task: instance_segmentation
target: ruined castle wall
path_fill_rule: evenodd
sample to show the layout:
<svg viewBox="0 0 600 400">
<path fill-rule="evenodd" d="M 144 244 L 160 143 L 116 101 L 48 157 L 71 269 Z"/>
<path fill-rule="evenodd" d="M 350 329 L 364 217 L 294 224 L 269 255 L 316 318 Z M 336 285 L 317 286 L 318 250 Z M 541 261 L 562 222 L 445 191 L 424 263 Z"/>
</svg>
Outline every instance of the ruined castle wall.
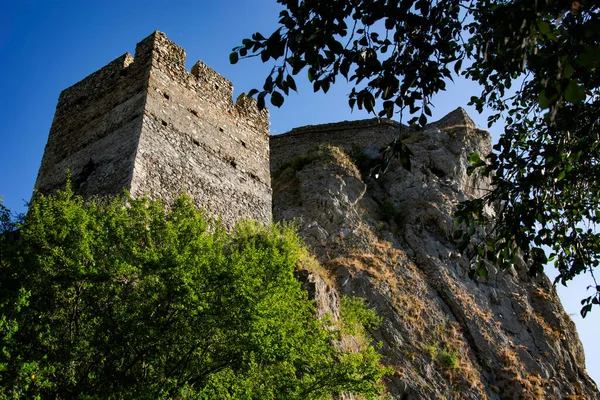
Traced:
<svg viewBox="0 0 600 400">
<path fill-rule="evenodd" d="M 131 187 L 132 194 L 159 197 L 168 201 L 182 192 L 186 192 L 213 217 L 221 214 L 225 225 L 230 226 L 240 219 L 249 218 L 268 222 L 271 218 L 271 196 L 269 166 L 268 127 L 268 112 L 259 112 L 253 102 L 242 98 L 237 104 L 232 101 L 232 84 L 202 63 L 196 64 L 191 75 L 185 68 L 185 52 L 159 32 L 141 42 L 136 49 L 136 60 L 143 54 L 152 54 L 152 62 L 142 130 Z"/>
<path fill-rule="evenodd" d="M 296 128 L 285 134 L 270 137 L 271 157 L 271 172 L 278 170 L 283 164 L 300 156 L 306 156 L 322 145 L 331 145 L 342 148 L 347 153 L 358 147 L 373 157 L 377 155 L 381 147 L 386 145 L 398 137 L 407 127 L 395 121 L 375 118 L 367 120 L 349 121 Z"/>
<path fill-rule="evenodd" d="M 119 193 L 130 184 L 133 163 L 141 126 L 147 81 L 147 68 L 133 62 L 131 55 L 125 54 L 98 71 L 62 92 L 60 96 L 35 187 L 39 192 L 51 192 L 64 186 L 67 169 L 71 171 L 73 189 L 85 196 Z"/>
<path fill-rule="evenodd" d="M 265 222 L 271 221 L 271 195 L 269 166 L 268 111 L 258 111 L 255 101 L 242 95 L 235 104 L 232 100 L 233 85 L 201 62 L 197 63 L 190 74 L 185 68 L 185 51 L 170 41 L 159 31 L 137 44 L 135 58 L 127 53 L 63 92 L 60 97 L 36 185 L 37 191 L 50 192 L 64 186 L 66 169 L 71 170 L 73 190 L 84 196 L 117 194 L 128 188 L 133 196 L 145 195 L 170 201 L 185 191 L 212 217 L 222 215 L 224 224 L 229 227 L 241 219 L 249 218 Z"/>
</svg>

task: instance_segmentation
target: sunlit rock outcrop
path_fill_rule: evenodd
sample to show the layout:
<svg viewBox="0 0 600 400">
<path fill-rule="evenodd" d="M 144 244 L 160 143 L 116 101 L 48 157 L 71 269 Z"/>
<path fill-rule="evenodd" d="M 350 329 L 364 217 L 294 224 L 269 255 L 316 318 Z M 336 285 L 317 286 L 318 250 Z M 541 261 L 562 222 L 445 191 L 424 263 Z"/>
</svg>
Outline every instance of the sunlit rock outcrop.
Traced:
<svg viewBox="0 0 600 400">
<path fill-rule="evenodd" d="M 478 175 L 467 175 L 468 157 L 473 151 L 485 155 L 491 151 L 489 133 L 477 128 L 465 112 L 460 108 L 418 133 L 394 122 L 374 120 L 305 127 L 271 138 L 271 171 L 273 179 L 273 214 L 275 220 L 296 220 L 301 234 L 324 268 L 331 284 L 327 284 L 312 271 L 304 275 L 322 312 L 334 313 L 341 293 L 363 297 L 385 319 L 382 327 L 373 333 L 375 340 L 383 343 L 384 362 L 395 369 L 386 386 L 394 399 L 462 398 L 479 399 L 578 399 L 599 398 L 598 390 L 585 371 L 584 353 L 573 323 L 564 311 L 553 287 L 546 276 L 530 278 L 522 265 L 507 271 L 497 271 L 492 267 L 486 280 L 469 278 L 470 263 L 453 239 L 454 215 L 458 202 L 484 194 L 490 183 Z M 376 180 L 368 173 L 381 148 L 399 135 L 413 153 L 410 172 L 404 169 L 394 160 L 386 173 Z"/>
</svg>

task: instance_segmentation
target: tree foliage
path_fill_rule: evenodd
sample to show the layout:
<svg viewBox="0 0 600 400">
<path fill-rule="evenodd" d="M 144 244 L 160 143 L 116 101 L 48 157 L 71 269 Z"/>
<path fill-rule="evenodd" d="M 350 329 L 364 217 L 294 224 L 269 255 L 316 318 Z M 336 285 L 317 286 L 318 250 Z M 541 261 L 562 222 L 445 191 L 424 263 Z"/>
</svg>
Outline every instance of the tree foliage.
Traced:
<svg viewBox="0 0 600 400">
<path fill-rule="evenodd" d="M 294 268 L 303 250 L 296 233 L 290 227 L 262 226 L 252 223 L 241 224 L 229 235 L 216 224 L 208 222 L 185 196 L 167 210 L 162 202 L 143 199 L 122 198 L 108 203 L 85 202 L 68 189 L 50 197 L 35 196 L 24 222 L 14 233 L 4 207 L 0 207 L 0 219 L 5 232 L 0 237 L 0 398 L 146 398 L 321 399 L 345 391 L 373 398 L 380 392 L 380 378 L 386 373 L 374 348 L 368 346 L 358 352 L 344 352 L 333 344 L 345 331 L 327 320 L 315 320 L 313 306 L 294 277 Z M 360 311 L 371 321 L 373 312 L 364 308 Z"/>
<path fill-rule="evenodd" d="M 547 261 L 554 261 L 560 273 L 556 280 L 565 283 L 582 272 L 593 274 L 600 252 L 600 235 L 596 226 L 600 221 L 600 139 L 599 135 L 600 107 L 600 3 L 593 0 L 492 0 L 472 1 L 450 0 L 277 0 L 285 8 L 280 12 L 279 28 L 268 37 L 256 32 L 233 51 L 231 61 L 259 55 L 263 62 L 274 60 L 275 64 L 262 89 L 251 91 L 262 108 L 269 94 L 273 105 L 282 106 L 284 94 L 296 89 L 294 77 L 303 70 L 315 91 L 327 92 L 340 76 L 355 85 L 349 96 L 349 104 L 389 118 L 407 112 L 413 116 L 409 122 L 423 128 L 431 114 L 432 96 L 445 89 L 446 81 L 459 73 L 479 83 L 483 92 L 473 95 L 470 102 L 481 112 L 484 108 L 494 111 L 489 120 L 490 125 L 505 116 L 505 130 L 491 155 L 471 156 L 474 168 L 479 168 L 493 180 L 493 191 L 483 198 L 461 204 L 459 219 L 468 225 L 467 233 L 473 235 L 476 225 L 490 227 L 487 237 L 475 248 L 477 272 L 484 275 L 488 261 L 508 268 L 522 255 L 531 267 L 531 273 L 540 272 Z M 600 287 L 594 279 L 594 294 L 582 302 L 584 316 L 600 299 Z M 490 205 L 499 211 L 492 222 L 483 210 Z M 395 145 L 393 153 L 407 159 L 405 147 Z"/>
</svg>

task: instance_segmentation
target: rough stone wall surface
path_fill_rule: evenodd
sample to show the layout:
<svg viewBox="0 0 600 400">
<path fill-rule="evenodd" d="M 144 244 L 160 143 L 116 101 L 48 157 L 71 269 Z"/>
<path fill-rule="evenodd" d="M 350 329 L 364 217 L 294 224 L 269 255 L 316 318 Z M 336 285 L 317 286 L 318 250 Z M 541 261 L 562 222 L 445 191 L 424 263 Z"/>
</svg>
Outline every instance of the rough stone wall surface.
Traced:
<svg viewBox="0 0 600 400">
<path fill-rule="evenodd" d="M 36 183 L 35 189 L 41 192 L 50 192 L 64 186 L 66 170 L 71 170 L 73 188 L 83 195 L 87 196 L 119 193 L 130 184 L 133 167 L 133 161 L 141 127 L 147 78 L 145 70 L 134 63 L 131 55 L 125 54 L 98 71 L 61 93 Z"/>
<path fill-rule="evenodd" d="M 270 137 L 271 155 L 271 173 L 285 163 L 297 157 L 309 154 L 322 145 L 333 144 L 347 152 L 352 152 L 353 149 L 360 149 L 373 157 L 377 155 L 381 147 L 398 137 L 400 133 L 406 131 L 406 126 L 391 120 L 374 118 L 368 120 L 350 121 L 312 126 L 308 126 L 296 128 L 285 134 Z"/>
<path fill-rule="evenodd" d="M 226 225 L 244 218 L 269 221 L 271 213 L 271 196 L 269 167 L 268 112 L 259 113 L 252 101 L 240 100 L 238 105 L 232 101 L 232 84 L 202 63 L 195 64 L 192 73 L 186 72 L 184 52 L 160 33 L 139 44 L 136 53 L 151 44 L 153 56 L 142 129 L 131 189 L 134 195 L 146 195 L 166 199 L 183 190 L 205 208 L 211 216 L 221 215 Z"/>
<path fill-rule="evenodd" d="M 373 332 L 376 341 L 382 341 L 383 361 L 395 371 L 386 383 L 391 398 L 401 399 L 598 399 L 600 393 L 585 371 L 584 353 L 573 323 L 563 309 L 552 285 L 546 276 L 529 277 L 523 264 L 508 271 L 498 271 L 491 265 L 488 278 L 469 278 L 470 264 L 454 237 L 454 213 L 458 202 L 483 194 L 490 184 L 485 179 L 467 174 L 467 158 L 472 151 L 487 155 L 491 150 L 489 133 L 477 128 L 461 108 L 420 132 L 403 132 L 404 141 L 412 152 L 412 167 L 409 172 L 393 161 L 387 173 L 377 180 L 367 176 L 356 158 L 345 151 L 349 143 L 367 143 L 362 160 L 370 147 L 380 147 L 390 142 L 388 136 L 367 138 L 368 132 L 347 130 L 348 123 L 341 123 L 342 138 L 335 125 L 326 125 L 319 135 L 319 126 L 272 138 L 272 162 L 280 160 L 279 148 L 288 155 L 300 136 L 314 135 L 322 145 L 310 154 L 298 152 L 302 162 L 292 160 L 273 166 L 273 216 L 276 221 L 295 220 L 307 244 L 329 274 L 327 281 L 334 281 L 333 289 L 322 284 L 312 286 L 317 306 L 335 315 L 337 300 L 342 294 L 363 297 L 383 319 L 382 327 Z M 304 277 L 306 282 L 319 282 L 317 278 Z"/>
<path fill-rule="evenodd" d="M 66 169 L 70 169 L 74 189 L 84 196 L 117 194 L 128 188 L 133 196 L 145 195 L 170 201 L 184 191 L 212 217 L 220 216 L 227 228 L 246 218 L 267 222 L 271 220 L 271 195 L 269 166 L 268 111 L 259 111 L 254 100 L 241 95 L 234 104 L 232 100 L 233 85 L 200 61 L 194 66 L 191 73 L 185 69 L 185 51 L 158 31 L 136 45 L 135 57 L 125 54 L 61 94 L 35 188 L 42 192 L 50 192 L 64 186 Z"/>
</svg>

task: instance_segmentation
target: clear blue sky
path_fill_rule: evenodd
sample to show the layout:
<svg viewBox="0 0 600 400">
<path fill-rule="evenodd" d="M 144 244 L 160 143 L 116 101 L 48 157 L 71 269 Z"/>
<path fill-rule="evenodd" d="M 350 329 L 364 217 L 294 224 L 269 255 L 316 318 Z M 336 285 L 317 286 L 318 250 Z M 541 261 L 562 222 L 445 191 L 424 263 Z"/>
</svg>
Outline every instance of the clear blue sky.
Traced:
<svg viewBox="0 0 600 400">
<path fill-rule="evenodd" d="M 280 9 L 274 0 L 183 0 L 169 1 L 107 0 L 99 1 L 77 0 L 0 0 L 0 87 L 4 90 L 0 100 L 0 195 L 10 209 L 20 212 L 25 210 L 24 202 L 30 199 L 57 101 L 60 92 L 126 52 L 134 53 L 135 44 L 155 30 L 165 32 L 169 38 L 186 50 L 188 68 L 200 59 L 234 83 L 235 94 L 261 86 L 270 68 L 255 60 L 229 65 L 228 58 L 231 49 L 255 31 L 269 33 L 274 29 Z M 350 113 L 345 95 L 349 92 L 348 86 L 334 86 L 327 95 L 313 93 L 309 86 L 299 84 L 300 94 L 289 97 L 281 109 L 271 109 L 271 134 L 283 133 L 297 126 L 371 117 L 363 112 Z M 600 383 L 600 361 L 593 356 L 600 353 L 600 346 L 597 337 L 600 309 L 596 309 L 583 321 L 579 316 L 579 301 L 584 295 L 587 280 L 579 280 L 567 290 L 560 290 L 566 311 L 572 315 L 586 349 L 588 372 Z M 435 106 L 433 120 L 438 119 L 459 106 L 464 107 L 479 126 L 487 127 L 486 116 L 466 107 L 469 97 L 478 91 L 472 83 L 460 80 L 449 86 L 449 90 L 434 100 Z M 497 139 L 501 126 L 491 128 L 493 137 Z"/>
</svg>

